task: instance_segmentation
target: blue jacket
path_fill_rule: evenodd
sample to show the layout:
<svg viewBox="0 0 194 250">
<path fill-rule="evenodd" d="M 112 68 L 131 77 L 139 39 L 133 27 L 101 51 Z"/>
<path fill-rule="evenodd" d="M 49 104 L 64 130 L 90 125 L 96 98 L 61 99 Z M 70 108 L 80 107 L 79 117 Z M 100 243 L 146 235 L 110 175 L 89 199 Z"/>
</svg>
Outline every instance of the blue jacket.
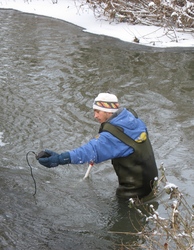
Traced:
<svg viewBox="0 0 194 250">
<path fill-rule="evenodd" d="M 86 144 L 69 152 L 70 154 L 72 164 L 82 164 L 88 162 L 100 163 L 100 162 L 120 157 L 125 157 L 133 153 L 133 148 L 129 147 L 129 146 L 122 142 L 110 133 L 108 132 L 102 132 L 95 138 L 91 140 Z M 108 121 L 112 124 L 121 127 L 126 134 L 136 141 L 142 132 L 146 132 L 147 130 L 146 126 L 143 121 L 136 117 L 130 112 L 125 108 L 120 108 L 117 116 L 113 115 Z"/>
</svg>

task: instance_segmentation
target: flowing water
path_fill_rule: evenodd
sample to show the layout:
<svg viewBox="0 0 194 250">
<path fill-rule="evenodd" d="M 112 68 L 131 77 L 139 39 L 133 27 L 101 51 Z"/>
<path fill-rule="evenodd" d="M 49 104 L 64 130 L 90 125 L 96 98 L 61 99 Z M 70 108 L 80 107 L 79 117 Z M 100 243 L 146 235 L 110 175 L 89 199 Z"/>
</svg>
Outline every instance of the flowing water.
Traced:
<svg viewBox="0 0 194 250">
<path fill-rule="evenodd" d="M 85 143 L 98 133 L 99 124 L 93 119 L 92 103 L 98 93 L 108 91 L 117 95 L 122 106 L 134 108 L 139 116 L 146 122 L 155 153 L 157 164 L 164 163 L 168 180 L 178 186 L 180 190 L 188 195 L 189 202 L 192 202 L 194 178 L 193 166 L 194 126 L 194 48 L 188 48 L 156 49 L 134 45 L 104 36 L 98 36 L 86 33 L 80 28 L 59 20 L 26 14 L 10 10 L 0 10 L 0 86 L 1 92 L 0 103 L 1 107 L 0 116 L 0 153 L 1 157 L 0 174 L 0 197 L 1 201 L 0 212 L 0 249 L 10 250 L 15 249 L 50 249 L 54 250 L 75 249 L 119 249 L 118 244 L 124 240 L 122 235 L 112 232 L 131 232 L 140 226 L 134 213 L 123 203 L 117 200 L 115 193 L 117 186 L 117 179 L 110 161 L 95 165 L 91 171 L 89 179 L 83 180 L 88 164 L 63 166 L 53 169 L 47 169 L 37 163 L 33 154 L 29 154 L 29 159 L 37 186 L 37 194 L 33 197 L 34 185 L 26 159 L 26 153 L 31 150 L 38 152 L 43 149 L 48 148 L 58 152 L 70 150 Z M 132 241 L 130 236 L 125 240 Z"/>
</svg>

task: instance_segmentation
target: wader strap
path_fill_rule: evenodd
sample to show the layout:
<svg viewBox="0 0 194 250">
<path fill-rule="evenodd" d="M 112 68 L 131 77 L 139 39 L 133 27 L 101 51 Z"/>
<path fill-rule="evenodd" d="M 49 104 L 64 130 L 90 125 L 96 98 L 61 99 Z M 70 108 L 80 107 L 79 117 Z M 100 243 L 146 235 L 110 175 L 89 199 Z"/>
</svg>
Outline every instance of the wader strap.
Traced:
<svg viewBox="0 0 194 250">
<path fill-rule="evenodd" d="M 136 118 L 138 118 L 138 116 L 136 112 L 131 108 L 127 108 L 128 111 L 132 113 L 135 117 Z"/>
<path fill-rule="evenodd" d="M 117 138 L 123 142 L 127 145 L 131 147 L 135 150 L 137 149 L 139 143 L 136 142 L 131 138 L 124 133 L 117 127 L 107 122 L 105 123 L 104 123 L 101 131 L 105 131 L 110 133 Z"/>
</svg>

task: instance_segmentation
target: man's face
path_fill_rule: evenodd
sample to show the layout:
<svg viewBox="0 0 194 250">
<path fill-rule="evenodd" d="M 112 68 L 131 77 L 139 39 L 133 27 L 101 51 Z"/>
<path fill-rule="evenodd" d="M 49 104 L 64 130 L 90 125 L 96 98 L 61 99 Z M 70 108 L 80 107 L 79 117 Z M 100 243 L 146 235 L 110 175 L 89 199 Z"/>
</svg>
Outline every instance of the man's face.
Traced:
<svg viewBox="0 0 194 250">
<path fill-rule="evenodd" d="M 112 113 L 105 112 L 100 110 L 94 110 L 94 118 L 100 123 L 106 122 L 112 115 Z"/>
</svg>

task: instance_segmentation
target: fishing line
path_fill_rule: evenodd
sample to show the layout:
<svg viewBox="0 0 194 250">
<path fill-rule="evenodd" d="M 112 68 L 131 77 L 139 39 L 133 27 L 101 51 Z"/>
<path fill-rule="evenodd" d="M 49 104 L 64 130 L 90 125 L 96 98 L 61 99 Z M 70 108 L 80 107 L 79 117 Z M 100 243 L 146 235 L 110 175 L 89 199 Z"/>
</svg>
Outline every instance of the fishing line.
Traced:
<svg viewBox="0 0 194 250">
<path fill-rule="evenodd" d="M 26 156 L 26 160 L 28 164 L 28 165 L 30 168 L 32 178 L 34 182 L 34 186 L 35 190 L 33 196 L 37 195 L 36 194 L 36 190 L 37 190 L 36 186 L 36 182 L 33 174 L 32 167 L 29 162 L 28 157 L 29 153 L 33 153 L 36 157 L 36 153 L 34 151 L 30 151 L 28 152 L 27 152 Z"/>
</svg>

